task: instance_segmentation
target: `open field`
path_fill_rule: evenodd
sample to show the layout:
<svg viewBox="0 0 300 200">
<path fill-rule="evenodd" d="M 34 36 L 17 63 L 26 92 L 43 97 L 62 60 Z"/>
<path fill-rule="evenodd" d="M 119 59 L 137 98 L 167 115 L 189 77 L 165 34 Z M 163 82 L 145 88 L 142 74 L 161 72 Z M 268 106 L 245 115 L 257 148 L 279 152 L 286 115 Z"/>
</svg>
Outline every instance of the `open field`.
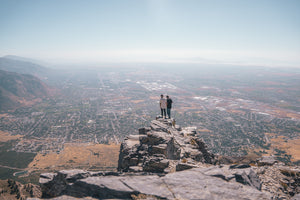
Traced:
<svg viewBox="0 0 300 200">
<path fill-rule="evenodd" d="M 0 142 L 6 142 L 12 140 L 14 140 L 18 139 L 22 137 L 21 135 L 12 135 L 6 132 L 4 132 L 0 130 Z"/>
<path fill-rule="evenodd" d="M 282 151 L 283 151 L 287 152 L 285 153 L 292 156 L 291 159 L 291 161 L 295 162 L 300 160 L 300 139 L 290 140 L 288 140 L 282 136 L 278 136 L 277 138 L 272 138 L 271 141 L 271 147 L 273 147 L 273 149 L 278 149 Z"/>
<path fill-rule="evenodd" d="M 287 146 L 287 151 L 291 156 L 292 154 L 292 161 L 299 161 L 300 159 L 300 139 L 295 139 L 297 140 L 288 140 L 288 143 L 286 144 Z"/>
<path fill-rule="evenodd" d="M 300 160 L 300 138 L 296 139 L 293 140 L 281 135 L 282 136 L 276 136 L 276 134 L 272 133 L 266 133 L 267 136 L 272 138 L 269 140 L 270 148 L 268 149 L 256 149 L 255 152 L 259 152 L 257 151 L 263 152 L 263 155 L 266 156 L 276 155 L 281 154 L 281 156 L 286 155 L 290 156 L 290 160 L 293 162 L 299 162 Z"/>
<path fill-rule="evenodd" d="M 120 146 L 115 144 L 106 145 L 104 144 L 93 144 L 87 143 L 83 144 L 73 143 L 68 143 L 64 145 L 64 149 L 60 154 L 55 153 L 45 154 L 37 154 L 33 161 L 28 165 L 29 170 L 35 170 L 52 169 L 56 170 L 70 168 L 80 168 L 94 170 L 116 169 L 117 167 Z"/>
</svg>

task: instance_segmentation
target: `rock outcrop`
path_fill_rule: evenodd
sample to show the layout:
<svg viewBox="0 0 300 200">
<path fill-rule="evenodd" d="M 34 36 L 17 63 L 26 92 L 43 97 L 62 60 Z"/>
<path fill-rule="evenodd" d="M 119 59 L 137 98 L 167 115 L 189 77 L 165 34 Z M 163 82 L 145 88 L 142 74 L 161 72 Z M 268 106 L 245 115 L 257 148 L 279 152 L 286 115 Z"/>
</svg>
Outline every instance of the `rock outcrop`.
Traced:
<svg viewBox="0 0 300 200">
<path fill-rule="evenodd" d="M 90 172 L 82 170 L 63 170 L 56 173 L 47 173 L 41 174 L 40 183 L 44 198 L 65 199 L 81 198 L 88 199 L 294 199 L 299 197 L 300 187 L 300 168 L 295 166 L 286 166 L 270 157 L 265 157 L 253 163 L 229 164 L 219 164 L 218 157 L 209 152 L 205 144 L 199 137 L 194 129 L 175 126 L 173 121 L 162 119 L 152 121 L 150 127 L 141 128 L 138 135 L 131 135 L 121 144 L 118 167 L 118 172 Z"/>
<path fill-rule="evenodd" d="M 194 129 L 188 128 L 183 129 L 178 126 L 174 126 L 173 120 L 159 119 L 152 121 L 150 127 L 139 129 L 139 135 L 129 135 L 122 144 L 119 157 L 118 170 L 126 172 L 131 171 L 135 172 L 139 171 L 159 173 L 174 171 L 179 171 L 196 167 L 200 163 L 204 163 L 213 164 L 215 161 L 215 156 L 207 150 L 205 143 L 198 137 L 196 132 Z"/>
<path fill-rule="evenodd" d="M 136 173 L 96 172 L 89 172 L 82 170 L 65 170 L 55 173 L 50 173 L 42 174 L 40 180 L 43 193 L 43 198 L 66 199 L 72 199 L 72 197 L 80 198 L 97 199 L 151 199 L 297 199 L 299 195 L 299 188 L 300 169 L 296 167 L 285 166 L 281 164 L 276 164 L 272 166 L 255 167 L 247 165 L 221 165 L 199 166 L 195 168 L 167 174 L 157 173 Z"/>
<path fill-rule="evenodd" d="M 62 171 L 55 174 L 47 174 L 42 175 L 42 185 L 46 185 L 47 189 L 43 194 L 45 198 L 61 196 L 61 195 L 77 197 L 81 198 L 90 197 L 98 199 L 132 199 L 141 195 L 155 199 L 271 199 L 270 193 L 263 193 L 257 189 L 259 181 L 251 169 L 229 169 L 229 167 L 223 169 L 218 166 L 213 166 L 208 168 L 204 167 L 192 169 L 174 173 L 170 173 L 164 176 L 160 176 L 157 174 L 148 175 L 142 174 L 121 174 L 117 175 L 93 174 L 79 170 Z M 74 177 L 78 177 L 74 183 Z M 45 191 L 45 187 L 41 187 Z"/>
<path fill-rule="evenodd" d="M 255 168 L 256 173 L 257 173 L 262 184 L 262 191 L 272 193 L 274 199 L 289 199 L 293 197 L 298 195 L 299 197 L 300 189 L 300 167 L 298 166 L 286 166 L 282 163 L 279 162 L 272 165 L 269 164 Z"/>
</svg>

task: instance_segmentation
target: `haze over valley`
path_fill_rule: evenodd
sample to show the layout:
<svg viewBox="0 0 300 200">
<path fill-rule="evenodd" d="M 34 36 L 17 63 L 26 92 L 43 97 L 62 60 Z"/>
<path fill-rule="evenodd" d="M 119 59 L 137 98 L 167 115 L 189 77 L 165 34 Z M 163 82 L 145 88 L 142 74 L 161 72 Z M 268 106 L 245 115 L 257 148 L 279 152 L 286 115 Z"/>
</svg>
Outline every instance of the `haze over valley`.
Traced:
<svg viewBox="0 0 300 200">
<path fill-rule="evenodd" d="M 44 186 L 53 181 L 56 189 L 54 174 L 61 170 L 87 170 L 91 179 L 108 175 L 121 181 L 127 170 L 138 174 L 159 171 L 160 175 L 180 176 L 180 171 L 192 168 L 209 173 L 206 169 L 212 169 L 212 174 L 204 176 L 212 182 L 209 192 L 213 195 L 215 183 L 228 183 L 235 177 L 237 186 L 245 183 L 243 174 L 236 174 L 240 170 L 246 170 L 251 185 L 257 194 L 266 191 L 276 197 L 291 197 L 299 193 L 300 133 L 300 1 L 294 0 L 245 0 L 241 1 L 231 0 L 191 0 L 187 1 L 167 0 L 145 0 L 103 1 L 53 0 L 35 1 L 0 0 L 0 198 L 23 199 L 30 196 L 27 186 L 19 186 L 25 190 L 25 196 L 17 192 L 15 181 L 37 184 L 40 180 Z M 170 96 L 173 101 L 171 112 L 172 120 L 161 120 L 159 102 L 161 94 Z M 30 197 L 47 197 L 47 190 L 36 189 L 39 194 Z M 81 179 L 68 185 L 72 190 L 82 183 Z M 137 194 L 136 190 L 122 183 L 132 194 Z M 270 167 L 260 166 L 265 160 Z M 167 185 L 165 190 L 175 195 Z M 227 167 L 233 176 L 226 174 Z M 220 169 L 225 175 L 219 176 Z M 46 171 L 48 175 L 40 178 Z M 221 178 L 221 182 L 214 179 Z"/>
<path fill-rule="evenodd" d="M 63 157 L 58 161 L 46 164 L 54 154 L 60 157 L 66 153 L 67 149 L 74 145 L 80 148 L 93 148 L 89 145 L 106 144 L 113 144 L 118 145 L 128 134 L 138 134 L 138 128 L 148 125 L 160 112 L 158 102 L 160 94 L 168 94 L 174 101 L 172 116 L 178 125 L 195 127 L 200 137 L 204 139 L 211 151 L 220 155 L 235 156 L 253 155 L 257 156 L 268 155 L 275 155 L 281 160 L 288 163 L 298 163 L 300 159 L 299 154 L 299 145 L 300 117 L 299 108 L 300 80 L 299 69 L 285 69 L 258 67 L 240 68 L 236 66 L 206 66 L 197 67 L 189 65 L 183 69 L 176 66 L 146 67 L 132 67 L 79 69 L 70 71 L 57 70 L 45 68 L 44 72 L 35 76 L 18 74 L 18 70 L 23 65 L 32 75 L 38 70 L 26 66 L 29 62 L 19 61 L 17 68 L 4 68 L 13 72 L 3 71 L 1 75 L 7 75 L 1 81 L 1 91 L 11 91 L 18 103 L 9 100 L 11 107 L 6 107 L 6 101 L 1 101 L 0 129 L 2 137 L 11 137 L 9 145 L 1 145 L 3 156 L 5 151 L 22 153 L 26 156 L 31 155 L 43 156 L 34 160 L 30 170 L 58 169 L 67 166 L 89 168 L 94 168 L 103 169 L 101 162 L 79 161 L 77 156 Z M 12 97 L 9 92 L 2 92 L 3 99 Z M 20 84 L 18 78 L 24 76 L 32 78 L 26 79 Z M 6 166 L 11 163 L 1 159 L 1 165 Z M 8 63 L 16 60 L 5 58 Z M 97 155 L 97 147 L 93 154 L 85 156 Z M 21 168 L 12 163 L 12 167 Z M 30 83 L 30 89 L 25 87 Z"/>
</svg>

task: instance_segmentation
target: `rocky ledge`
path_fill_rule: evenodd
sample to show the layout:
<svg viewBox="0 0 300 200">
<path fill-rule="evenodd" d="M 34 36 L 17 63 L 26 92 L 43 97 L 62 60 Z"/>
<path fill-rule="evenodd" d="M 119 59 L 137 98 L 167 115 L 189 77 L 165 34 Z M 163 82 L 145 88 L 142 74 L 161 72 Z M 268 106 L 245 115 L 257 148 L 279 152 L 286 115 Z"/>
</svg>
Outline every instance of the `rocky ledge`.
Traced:
<svg viewBox="0 0 300 200">
<path fill-rule="evenodd" d="M 129 135 L 124 141 L 121 146 L 119 158 L 118 169 L 119 171 L 128 172 L 142 172 L 166 173 L 190 169 L 196 167 L 200 164 L 206 163 L 211 164 L 215 163 L 215 156 L 207 150 L 205 143 L 197 135 L 196 130 L 190 127 L 182 129 L 180 126 L 176 125 L 173 120 L 161 119 L 151 121 L 150 127 L 142 128 L 139 129 L 139 135 Z"/>
<path fill-rule="evenodd" d="M 121 145 L 118 167 L 118 172 L 90 172 L 82 170 L 65 170 L 54 173 L 47 173 L 41 174 L 40 182 L 43 195 L 42 198 L 65 199 L 73 199 L 77 198 L 92 199 L 298 199 L 300 190 L 300 171 L 299 167 L 286 166 L 282 163 L 276 161 L 272 158 L 263 158 L 250 166 L 249 164 L 220 165 L 217 157 L 208 151 L 206 146 L 193 128 L 182 128 L 178 126 L 172 120 L 158 119 L 152 121 L 150 127 L 147 127 L 139 129 L 139 135 L 129 135 Z"/>
</svg>

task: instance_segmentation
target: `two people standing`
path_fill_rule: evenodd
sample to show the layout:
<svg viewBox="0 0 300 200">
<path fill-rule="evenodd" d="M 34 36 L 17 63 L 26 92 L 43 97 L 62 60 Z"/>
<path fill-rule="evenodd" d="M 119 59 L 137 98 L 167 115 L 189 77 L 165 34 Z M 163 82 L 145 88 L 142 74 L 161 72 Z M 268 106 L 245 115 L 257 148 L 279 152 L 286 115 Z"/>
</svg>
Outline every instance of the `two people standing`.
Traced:
<svg viewBox="0 0 300 200">
<path fill-rule="evenodd" d="M 171 118 L 171 110 L 173 101 L 172 100 L 167 94 L 166 98 L 167 99 L 165 99 L 163 94 L 161 94 L 160 104 L 161 114 L 162 117 L 166 118 L 166 114 L 167 114 L 169 119 Z"/>
</svg>

